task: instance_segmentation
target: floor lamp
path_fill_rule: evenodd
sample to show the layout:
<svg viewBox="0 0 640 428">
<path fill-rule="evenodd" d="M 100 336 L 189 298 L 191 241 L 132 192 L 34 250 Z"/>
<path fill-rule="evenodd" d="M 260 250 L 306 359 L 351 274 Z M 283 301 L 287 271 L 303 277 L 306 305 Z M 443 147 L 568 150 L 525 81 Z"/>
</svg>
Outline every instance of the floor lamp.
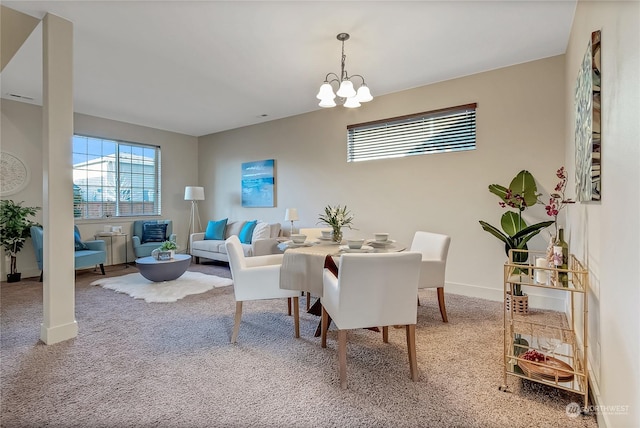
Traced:
<svg viewBox="0 0 640 428">
<path fill-rule="evenodd" d="M 190 237 L 192 233 L 200 232 L 201 226 L 200 219 L 197 207 L 197 201 L 204 200 L 204 188 L 195 186 L 185 186 L 185 192 L 184 199 L 187 201 L 191 201 L 191 212 L 187 245 L 187 253 L 190 254 Z M 196 230 L 196 218 L 197 217 L 198 227 Z"/>
</svg>

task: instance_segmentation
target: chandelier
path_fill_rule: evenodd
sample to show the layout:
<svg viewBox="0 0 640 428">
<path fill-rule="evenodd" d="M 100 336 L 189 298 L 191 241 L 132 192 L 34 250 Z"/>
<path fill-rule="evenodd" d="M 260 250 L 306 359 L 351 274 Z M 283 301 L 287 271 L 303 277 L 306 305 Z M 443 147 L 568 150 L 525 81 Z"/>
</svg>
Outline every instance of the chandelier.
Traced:
<svg viewBox="0 0 640 428">
<path fill-rule="evenodd" d="M 316 97 L 320 100 L 319 106 L 326 108 L 334 107 L 337 105 L 335 101 L 336 96 L 340 98 L 344 107 L 351 108 L 355 108 L 360 107 L 362 102 L 367 102 L 372 100 L 373 98 L 363 76 L 359 75 L 353 75 L 349 76 L 345 68 L 346 56 L 344 52 L 344 42 L 350 38 L 350 35 L 346 33 L 339 33 L 336 38 L 342 42 L 341 71 L 340 76 L 333 73 L 328 73 Z M 362 79 L 362 84 L 355 90 L 351 79 L 355 77 Z M 339 86 L 335 94 L 332 85 L 335 81 Z"/>
</svg>

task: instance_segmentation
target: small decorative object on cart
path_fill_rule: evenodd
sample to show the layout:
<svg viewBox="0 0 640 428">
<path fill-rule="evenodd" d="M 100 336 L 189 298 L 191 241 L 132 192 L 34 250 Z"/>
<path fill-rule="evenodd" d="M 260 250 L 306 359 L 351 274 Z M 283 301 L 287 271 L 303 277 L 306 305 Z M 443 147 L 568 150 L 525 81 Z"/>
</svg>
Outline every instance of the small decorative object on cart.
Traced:
<svg viewBox="0 0 640 428">
<path fill-rule="evenodd" d="M 346 205 L 343 207 L 339 205 L 335 207 L 330 206 L 325 207 L 325 213 L 319 216 L 319 223 L 323 223 L 329 225 L 332 229 L 333 233 L 332 237 L 334 242 L 342 242 L 342 228 L 347 227 L 353 229 L 351 225 L 354 217 L 347 209 Z"/>
</svg>

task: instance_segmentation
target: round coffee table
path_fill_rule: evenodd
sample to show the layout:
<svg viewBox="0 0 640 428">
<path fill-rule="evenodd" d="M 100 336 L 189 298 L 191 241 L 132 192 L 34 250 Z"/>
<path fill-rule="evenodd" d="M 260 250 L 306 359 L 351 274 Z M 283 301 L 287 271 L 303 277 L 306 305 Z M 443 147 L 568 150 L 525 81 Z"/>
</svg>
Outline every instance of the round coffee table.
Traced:
<svg viewBox="0 0 640 428">
<path fill-rule="evenodd" d="M 141 275 L 145 278 L 151 281 L 156 282 L 168 281 L 176 279 L 183 275 L 189 266 L 191 261 L 191 256 L 183 254 L 175 254 L 173 258 L 169 260 L 157 260 L 153 257 L 150 256 L 137 259 L 136 264 Z"/>
</svg>

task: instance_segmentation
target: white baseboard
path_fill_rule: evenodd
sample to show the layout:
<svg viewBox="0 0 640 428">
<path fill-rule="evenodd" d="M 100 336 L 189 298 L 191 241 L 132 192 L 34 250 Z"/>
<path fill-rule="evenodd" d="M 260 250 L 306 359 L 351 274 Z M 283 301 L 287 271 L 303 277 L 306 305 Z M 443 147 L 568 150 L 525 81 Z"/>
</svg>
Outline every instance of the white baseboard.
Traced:
<svg viewBox="0 0 640 428">
<path fill-rule="evenodd" d="M 78 331 L 78 326 L 75 320 L 73 322 L 62 325 L 47 327 L 43 324 L 41 324 L 41 333 L 40 338 L 45 344 L 49 345 L 61 342 L 70 339 L 77 337 Z"/>
<path fill-rule="evenodd" d="M 446 282 L 445 287 L 445 291 L 470 297 L 481 298 L 496 301 L 504 301 L 503 287 L 497 288 L 491 288 L 468 284 Z M 565 299 L 544 294 L 536 291 L 536 289 L 531 287 L 526 291 L 529 298 L 529 307 L 540 309 L 545 309 L 557 311 L 565 311 Z M 545 291 L 543 288 L 538 290 Z"/>
</svg>

